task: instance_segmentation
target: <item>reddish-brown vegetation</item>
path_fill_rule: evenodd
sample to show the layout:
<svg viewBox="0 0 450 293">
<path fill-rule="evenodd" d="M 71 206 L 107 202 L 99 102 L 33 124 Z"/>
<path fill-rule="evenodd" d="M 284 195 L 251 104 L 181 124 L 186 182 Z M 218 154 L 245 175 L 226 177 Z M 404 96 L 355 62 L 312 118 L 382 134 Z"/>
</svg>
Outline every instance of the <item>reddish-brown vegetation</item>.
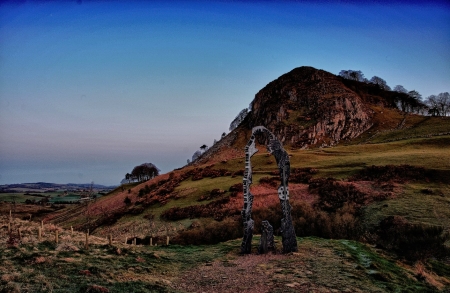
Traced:
<svg viewBox="0 0 450 293">
<path fill-rule="evenodd" d="M 360 171 L 357 175 L 353 176 L 350 180 L 365 180 L 383 182 L 388 182 L 393 181 L 402 183 L 408 180 L 428 180 L 427 177 L 429 172 L 423 167 L 419 167 L 408 165 L 402 165 L 398 166 L 394 165 L 378 166 L 373 165 Z"/>
</svg>

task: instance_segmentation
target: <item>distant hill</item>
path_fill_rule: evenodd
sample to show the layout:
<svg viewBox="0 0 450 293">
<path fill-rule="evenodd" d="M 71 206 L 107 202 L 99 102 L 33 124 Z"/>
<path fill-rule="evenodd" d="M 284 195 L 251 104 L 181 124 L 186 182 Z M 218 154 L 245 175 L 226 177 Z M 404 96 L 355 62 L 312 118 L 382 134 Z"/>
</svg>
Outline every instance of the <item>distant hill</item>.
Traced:
<svg viewBox="0 0 450 293">
<path fill-rule="evenodd" d="M 34 183 L 9 184 L 0 185 L 0 192 L 15 192 L 13 191 L 22 192 L 19 190 L 33 190 L 33 192 L 45 192 L 46 190 L 53 189 L 72 190 L 76 190 L 89 189 L 92 185 L 89 183 L 79 184 L 71 183 L 63 184 L 40 182 Z M 117 186 L 106 186 L 97 184 L 93 184 L 92 187 L 97 190 L 108 190 L 113 189 Z"/>
</svg>

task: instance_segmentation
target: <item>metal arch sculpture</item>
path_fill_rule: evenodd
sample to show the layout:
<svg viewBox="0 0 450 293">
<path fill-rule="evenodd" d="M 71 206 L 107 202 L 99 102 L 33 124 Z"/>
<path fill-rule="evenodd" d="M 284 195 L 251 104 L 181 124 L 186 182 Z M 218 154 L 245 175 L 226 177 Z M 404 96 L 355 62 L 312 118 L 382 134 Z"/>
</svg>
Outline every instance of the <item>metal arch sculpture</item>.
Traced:
<svg viewBox="0 0 450 293">
<path fill-rule="evenodd" d="M 295 232 L 292 221 L 291 212 L 291 207 L 289 203 L 289 193 L 288 184 L 290 173 L 290 163 L 288 154 L 284 149 L 281 143 L 269 130 L 262 126 L 257 126 L 252 129 L 252 135 L 245 148 L 245 169 L 243 181 L 244 203 L 243 209 L 241 213 L 243 220 L 244 234 L 241 246 L 241 253 L 246 254 L 251 253 L 251 243 L 253 234 L 254 222 L 251 216 L 253 201 L 253 196 L 250 192 L 250 186 L 252 183 L 252 177 L 251 158 L 258 150 L 255 145 L 255 134 L 263 133 L 266 134 L 269 140 L 267 147 L 270 154 L 274 155 L 279 169 L 281 183 L 278 189 L 278 194 L 283 215 L 281 222 L 281 226 L 283 253 L 294 252 L 298 250 Z"/>
</svg>

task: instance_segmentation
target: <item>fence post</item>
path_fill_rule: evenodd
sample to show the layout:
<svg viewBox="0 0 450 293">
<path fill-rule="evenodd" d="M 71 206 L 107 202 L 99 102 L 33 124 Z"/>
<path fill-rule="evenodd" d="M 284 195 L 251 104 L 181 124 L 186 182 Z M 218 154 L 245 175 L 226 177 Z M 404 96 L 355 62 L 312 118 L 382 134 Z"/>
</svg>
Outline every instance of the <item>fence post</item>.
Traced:
<svg viewBox="0 0 450 293">
<path fill-rule="evenodd" d="M 150 246 L 153 246 L 152 241 L 152 236 L 150 239 Z"/>
<path fill-rule="evenodd" d="M 57 245 L 58 243 L 58 230 L 56 230 L 55 233 L 55 241 Z"/>
<path fill-rule="evenodd" d="M 124 243 L 126 246 L 128 238 L 126 237 L 125 236 L 125 241 Z"/>
<path fill-rule="evenodd" d="M 71 226 L 71 236 L 73 236 L 73 226 Z"/>
<path fill-rule="evenodd" d="M 41 228 L 43 232 L 44 229 L 44 222 L 42 219 L 41 224 Z"/>
<path fill-rule="evenodd" d="M 86 235 L 85 238 L 86 238 L 85 241 L 85 249 L 88 249 L 89 244 L 88 239 L 89 234 L 88 233 L 84 234 Z"/>
<path fill-rule="evenodd" d="M 169 243 L 169 236 L 167 236 L 166 240 L 166 244 L 168 247 Z"/>
<path fill-rule="evenodd" d="M 109 234 L 109 245 L 112 246 L 112 234 Z"/>
<path fill-rule="evenodd" d="M 41 227 L 38 227 L 38 241 L 41 241 L 42 239 L 42 231 Z"/>
<path fill-rule="evenodd" d="M 136 245 L 136 237 L 134 237 L 133 241 L 133 245 Z"/>
<path fill-rule="evenodd" d="M 11 231 L 11 222 L 8 222 L 8 233 L 12 232 Z"/>
</svg>

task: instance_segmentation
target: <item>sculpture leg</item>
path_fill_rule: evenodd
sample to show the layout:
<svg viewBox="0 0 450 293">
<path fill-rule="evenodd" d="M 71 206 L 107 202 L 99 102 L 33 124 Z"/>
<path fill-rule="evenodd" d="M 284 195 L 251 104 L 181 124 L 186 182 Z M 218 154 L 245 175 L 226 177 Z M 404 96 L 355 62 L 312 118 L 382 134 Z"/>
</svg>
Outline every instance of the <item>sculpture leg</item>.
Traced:
<svg viewBox="0 0 450 293">
<path fill-rule="evenodd" d="M 294 227 L 293 228 L 292 221 L 290 220 L 286 220 L 284 217 L 282 220 L 282 235 L 283 253 L 297 252 L 298 250 L 297 244 Z"/>
<path fill-rule="evenodd" d="M 252 219 L 247 220 L 249 221 L 244 222 L 244 235 L 243 240 L 241 246 L 241 254 L 250 254 L 251 252 L 251 243 L 253 234 L 254 222 Z"/>
</svg>

